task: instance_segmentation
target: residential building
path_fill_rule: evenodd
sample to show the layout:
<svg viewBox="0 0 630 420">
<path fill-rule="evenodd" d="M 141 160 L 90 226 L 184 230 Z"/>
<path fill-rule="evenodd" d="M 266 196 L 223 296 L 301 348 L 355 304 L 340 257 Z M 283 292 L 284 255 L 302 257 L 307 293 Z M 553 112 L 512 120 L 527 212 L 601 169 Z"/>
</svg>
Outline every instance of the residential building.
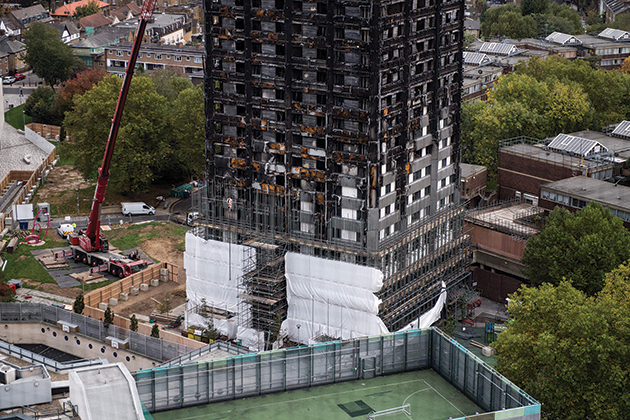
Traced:
<svg viewBox="0 0 630 420">
<path fill-rule="evenodd" d="M 95 3 L 99 8 L 101 10 L 107 9 L 110 5 L 102 1 L 98 0 L 78 0 L 78 1 L 67 3 L 60 7 L 56 8 L 54 12 L 51 13 L 51 16 L 61 22 L 71 21 L 77 8 L 87 6 L 91 2 Z"/>
<path fill-rule="evenodd" d="M 166 69 L 173 70 L 182 75 L 186 75 L 203 70 L 204 52 L 203 48 L 189 47 L 179 47 L 172 45 L 161 45 L 149 43 L 145 43 L 141 45 L 137 60 L 137 67 L 142 68 L 147 71 L 151 71 L 161 69 Z M 123 77 L 131 50 L 132 46 L 132 42 L 124 42 L 105 48 L 105 57 L 108 72 Z"/>
<path fill-rule="evenodd" d="M 26 47 L 24 43 L 16 40 L 12 40 L 11 37 L 3 36 L 0 39 L 0 51 L 3 55 L 1 68 L 2 72 L 0 75 L 11 75 L 26 69 L 26 64 L 23 60 L 23 57 L 26 51 Z"/>
<path fill-rule="evenodd" d="M 46 23 L 52 22 L 54 20 L 40 3 L 32 6 L 12 11 L 8 15 L 11 20 L 19 27 L 22 33 L 31 23 L 39 21 Z"/>
<path fill-rule="evenodd" d="M 626 12 L 630 9 L 630 4 L 622 0 L 599 0 L 599 15 L 605 15 L 605 22 L 609 23 L 614 21 L 617 15 Z"/>
<path fill-rule="evenodd" d="M 60 34 L 60 38 L 64 43 L 69 44 L 76 41 L 80 39 L 80 31 L 72 21 L 68 20 L 69 21 L 63 21 L 59 23 L 50 23 L 50 25 L 57 29 Z"/>
<path fill-rule="evenodd" d="M 199 235 L 224 241 L 247 241 L 246 237 L 261 234 L 299 253 L 310 254 L 378 268 L 384 275 L 379 316 L 389 329 L 400 329 L 423 312 L 438 294 L 443 280 L 449 288 L 467 279 L 468 256 L 460 250 L 467 240 L 462 234 L 463 210 L 459 203 L 458 173 L 464 1 L 403 0 L 384 4 L 363 0 L 351 3 L 275 0 L 255 0 L 246 7 L 242 0 L 219 0 L 206 3 L 206 78 L 208 217 L 217 229 L 208 229 Z M 285 315 L 281 306 L 266 312 L 266 321 L 254 316 L 254 326 L 265 331 L 275 317 Z M 257 314 L 264 286 L 251 285 L 246 295 Z M 282 302 L 281 291 L 273 301 Z"/>
<path fill-rule="evenodd" d="M 109 27 L 101 27 L 97 33 L 75 43 L 71 44 L 74 54 L 81 59 L 89 67 L 105 69 L 106 65 L 105 49 L 110 46 L 123 42 L 133 40 L 133 34 L 126 29 L 121 30 Z"/>
<path fill-rule="evenodd" d="M 114 17 L 106 16 L 101 12 L 95 14 L 81 18 L 79 28 L 80 32 L 84 34 L 83 38 L 93 35 L 96 29 L 104 26 L 108 26 L 113 23 L 117 23 L 118 20 L 114 21 Z"/>
<path fill-rule="evenodd" d="M 164 14 L 154 14 L 152 20 L 148 22 L 145 31 L 144 42 L 149 42 L 173 45 L 183 43 L 184 37 L 184 25 L 186 21 L 186 15 Z M 138 23 L 139 18 L 134 18 L 122 21 L 116 24 L 111 25 L 118 29 L 125 29 L 131 32 L 135 33 Z"/>
<path fill-rule="evenodd" d="M 601 57 L 600 66 L 605 69 L 611 70 L 620 68 L 623 62 L 630 54 L 630 33 L 618 30 L 606 29 L 596 37 L 589 35 L 577 35 L 581 42 L 582 56 L 594 56 Z"/>
<path fill-rule="evenodd" d="M 7 16 L 3 16 L 5 17 L 0 18 L 0 31 L 3 31 L 3 34 L 9 36 L 19 38 L 21 34 L 21 28 L 12 20 Z"/>
</svg>

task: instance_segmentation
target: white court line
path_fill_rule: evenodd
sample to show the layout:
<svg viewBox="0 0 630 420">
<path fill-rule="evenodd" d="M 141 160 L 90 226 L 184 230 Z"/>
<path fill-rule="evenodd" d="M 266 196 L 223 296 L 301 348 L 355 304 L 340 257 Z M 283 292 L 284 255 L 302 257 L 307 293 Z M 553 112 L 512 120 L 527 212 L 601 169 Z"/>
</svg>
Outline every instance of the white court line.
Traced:
<svg viewBox="0 0 630 420">
<path fill-rule="evenodd" d="M 362 388 L 358 388 L 354 390 L 339 392 L 332 393 L 320 395 L 313 397 L 308 397 L 297 399 L 293 399 L 289 401 L 282 401 L 273 403 L 263 404 L 259 404 L 255 407 L 264 407 L 287 403 L 292 402 L 308 400 L 313 400 L 322 397 L 326 397 L 356 392 L 362 392 L 366 390 L 375 389 L 381 389 L 385 387 L 412 383 L 421 381 L 428 385 L 422 378 L 417 380 L 407 381 L 403 382 L 399 382 L 392 384 L 381 385 L 372 387 Z M 180 419 L 190 419 L 207 418 L 209 414 L 204 414 L 191 417 L 180 417 Z M 238 409 L 234 409 L 224 412 L 214 412 L 215 415 L 228 414 L 236 411 Z M 301 389 L 296 389 L 297 392 Z"/>
<path fill-rule="evenodd" d="M 462 411 L 449 400 L 447 399 L 442 395 L 434 388 L 429 384 L 426 381 L 422 380 L 430 388 L 434 391 L 441 397 L 445 400 L 451 405 L 458 411 L 463 415 L 465 416 L 466 414 Z"/>
</svg>

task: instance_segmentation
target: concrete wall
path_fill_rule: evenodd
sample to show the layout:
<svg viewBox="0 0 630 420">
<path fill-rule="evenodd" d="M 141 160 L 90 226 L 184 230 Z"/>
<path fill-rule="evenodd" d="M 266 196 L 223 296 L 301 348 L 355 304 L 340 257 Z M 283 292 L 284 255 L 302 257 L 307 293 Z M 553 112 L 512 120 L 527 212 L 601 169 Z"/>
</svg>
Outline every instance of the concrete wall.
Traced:
<svg viewBox="0 0 630 420">
<path fill-rule="evenodd" d="M 28 140 L 35 145 L 47 153 L 51 153 L 56 147 L 43 137 L 37 134 L 37 133 L 27 126 L 25 128 L 25 135 Z M 53 135 L 52 140 L 55 140 Z"/>
<path fill-rule="evenodd" d="M 15 323 L 9 322 L 3 322 L 0 326 L 0 339 L 16 345 L 25 344 L 40 343 L 76 356 L 82 358 L 101 358 L 106 359 L 111 363 L 122 362 L 131 371 L 149 368 L 161 363 L 131 351 L 113 348 L 104 343 L 79 334 L 62 332 L 62 330 L 45 323 L 36 322 L 32 323 L 20 322 Z"/>
<path fill-rule="evenodd" d="M 0 410 L 8 408 L 38 404 L 51 402 L 52 398 L 51 389 L 51 380 L 46 370 L 43 366 L 35 366 L 31 368 L 22 368 L 4 362 L 0 362 L 0 366 L 5 365 L 9 365 L 17 370 L 18 379 L 8 384 L 1 384 L 2 393 L 0 400 Z"/>
</svg>

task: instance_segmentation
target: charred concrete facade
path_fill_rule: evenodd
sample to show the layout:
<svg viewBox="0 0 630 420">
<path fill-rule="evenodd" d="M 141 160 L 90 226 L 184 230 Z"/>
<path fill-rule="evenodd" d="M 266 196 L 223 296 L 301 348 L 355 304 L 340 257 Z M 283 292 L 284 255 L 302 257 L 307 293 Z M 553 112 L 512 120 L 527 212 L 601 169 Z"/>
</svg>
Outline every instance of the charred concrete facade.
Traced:
<svg viewBox="0 0 630 420">
<path fill-rule="evenodd" d="M 450 285 L 464 277 L 468 259 L 458 250 L 464 247 L 463 214 L 459 204 L 459 177 L 458 173 L 464 0 L 345 1 L 249 0 L 206 0 L 206 127 L 209 218 L 225 231 L 210 236 L 242 242 L 257 232 L 282 241 L 303 252 L 377 266 L 385 273 L 382 317 L 389 328 L 400 327 L 418 315 L 422 305 L 438 292 L 441 279 Z M 239 232 L 227 236 L 228 229 Z"/>
</svg>

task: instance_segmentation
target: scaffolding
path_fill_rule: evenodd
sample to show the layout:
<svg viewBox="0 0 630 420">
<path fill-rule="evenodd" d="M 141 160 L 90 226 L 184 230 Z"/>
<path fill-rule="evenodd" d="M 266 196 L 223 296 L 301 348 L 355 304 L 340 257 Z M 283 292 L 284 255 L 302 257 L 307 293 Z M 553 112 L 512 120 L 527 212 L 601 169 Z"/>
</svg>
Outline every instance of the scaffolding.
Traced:
<svg viewBox="0 0 630 420">
<path fill-rule="evenodd" d="M 287 309 L 285 268 L 284 257 L 285 251 L 283 246 L 258 238 L 252 238 L 242 243 L 252 248 L 243 267 L 245 273 L 239 281 L 239 297 L 241 301 L 239 308 L 239 322 L 241 326 L 268 333 L 267 342 L 275 341 L 282 322 L 286 317 Z"/>
</svg>

